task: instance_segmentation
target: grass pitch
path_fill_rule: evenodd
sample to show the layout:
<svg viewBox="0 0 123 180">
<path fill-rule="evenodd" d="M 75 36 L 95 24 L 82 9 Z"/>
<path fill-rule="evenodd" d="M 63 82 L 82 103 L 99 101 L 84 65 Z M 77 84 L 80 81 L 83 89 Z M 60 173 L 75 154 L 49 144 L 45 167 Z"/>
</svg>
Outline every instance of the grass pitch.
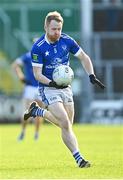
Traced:
<svg viewBox="0 0 123 180">
<path fill-rule="evenodd" d="M 74 131 L 77 137 L 81 151 L 86 159 L 90 161 L 92 165 L 90 168 L 82 169 L 77 167 L 71 154 L 63 143 L 60 136 L 60 131 L 56 126 L 44 124 L 40 129 L 40 137 L 38 141 L 34 141 L 33 137 L 34 135 L 34 125 L 28 125 L 25 139 L 21 142 L 17 142 L 17 137 L 20 132 L 20 125 L 0 125 L 0 179 L 63 179 L 104 179 L 109 178 L 119 179 L 123 178 L 123 126 L 116 126 L 110 125 L 106 126 L 94 125 L 74 125 Z"/>
</svg>

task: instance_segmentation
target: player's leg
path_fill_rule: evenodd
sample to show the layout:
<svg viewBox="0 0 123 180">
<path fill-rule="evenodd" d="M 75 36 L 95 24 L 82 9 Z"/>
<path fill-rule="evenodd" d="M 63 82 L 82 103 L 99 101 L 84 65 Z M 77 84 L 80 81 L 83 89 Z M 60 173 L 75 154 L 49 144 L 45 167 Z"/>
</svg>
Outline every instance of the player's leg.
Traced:
<svg viewBox="0 0 123 180">
<path fill-rule="evenodd" d="M 39 116 L 43 117 L 53 123 L 61 127 L 62 131 L 62 134 L 63 140 L 70 150 L 72 152 L 78 149 L 76 139 L 74 137 L 72 130 L 72 126 L 69 120 L 67 113 L 64 108 L 63 104 L 61 102 L 57 102 L 52 104 L 48 106 L 49 111 L 45 110 L 41 108 L 34 102 L 35 103 L 32 103 L 29 110 L 24 115 L 24 119 L 26 120 L 31 117 L 33 116 L 34 117 Z"/>
<path fill-rule="evenodd" d="M 69 106 L 66 106 L 66 108 L 69 107 L 68 110 L 69 108 L 69 114 L 70 112 L 70 108 L 71 106 L 71 111 L 72 115 L 71 117 L 71 121 L 70 120 L 66 111 L 62 103 L 59 102 L 49 105 L 48 110 L 49 108 L 50 112 L 58 119 L 60 124 L 62 137 L 63 141 L 68 148 L 71 152 L 75 160 L 79 167 L 89 167 L 90 165 L 90 164 L 87 160 L 86 162 L 82 156 L 79 151 L 78 144 L 76 137 L 72 129 L 72 124 L 71 122 L 72 121 L 73 117 L 74 110 L 72 104 Z M 57 107 L 57 112 L 55 111 L 56 109 Z"/>
<path fill-rule="evenodd" d="M 67 147 L 69 148 L 71 152 L 72 152 L 78 149 L 78 145 L 72 130 L 72 126 L 69 120 L 67 113 L 64 108 L 63 103 L 59 102 L 56 102 L 56 103 L 49 105 L 48 108 L 53 115 L 58 119 L 62 132 L 62 138 Z M 56 110 L 57 108 L 57 112 Z"/>
<path fill-rule="evenodd" d="M 63 104 L 65 109 L 67 113 L 69 119 L 71 123 L 72 124 L 73 124 L 74 118 L 74 106 L 73 95 L 71 87 L 67 87 L 69 88 L 66 88 L 62 90 L 63 92 L 62 91 L 63 95 L 63 101 L 64 99 Z"/>
<path fill-rule="evenodd" d="M 64 104 L 64 107 L 68 115 L 69 119 L 72 125 L 74 121 L 74 103 L 67 103 L 69 104 Z"/>
<path fill-rule="evenodd" d="M 74 119 L 74 105 L 72 92 L 71 87 L 69 87 L 63 90 L 64 97 L 63 95 L 64 103 L 64 107 L 66 111 L 69 118 L 69 120 L 71 123 L 72 126 Z M 90 165 L 90 163 L 89 162 L 84 160 L 84 159 L 81 155 L 79 151 L 79 149 L 72 152 L 74 158 L 79 166 L 80 167 L 89 167 Z M 73 131 L 74 136 L 76 140 L 77 141 L 76 136 L 75 135 Z M 77 142 L 77 146 L 78 146 L 78 142 Z"/>
<path fill-rule="evenodd" d="M 49 122 L 54 124 L 59 127 L 60 127 L 58 120 L 55 118 L 51 112 L 38 106 L 37 102 L 35 101 L 33 101 L 30 105 L 30 107 L 25 111 L 24 116 L 24 121 L 26 121 L 31 117 L 35 117 L 33 118 L 37 117 L 41 117 L 48 121 Z"/>
<path fill-rule="evenodd" d="M 40 124 L 41 126 L 43 122 L 43 117 L 35 117 L 35 131 L 34 138 L 36 141 L 39 137 Z M 40 107 L 44 107 L 43 102 L 42 104 L 41 98 L 40 100 L 37 96 L 35 100 L 37 102 Z M 36 95 L 37 93 L 37 88 L 35 93 Z"/>
<path fill-rule="evenodd" d="M 30 98 L 30 102 L 29 107 L 30 105 L 33 101 L 36 101 L 40 107 L 44 107 L 44 106 L 41 100 L 41 97 L 38 96 L 38 91 L 37 87 L 33 86 L 28 86 L 27 90 L 28 92 L 26 94 L 26 98 L 27 96 L 29 100 Z M 34 120 L 35 126 L 34 138 L 36 141 L 39 137 L 39 133 L 40 127 L 41 126 L 43 122 L 43 118 L 41 117 L 35 117 L 35 122 Z"/>
<path fill-rule="evenodd" d="M 34 121 L 35 125 L 35 130 L 34 139 L 37 140 L 38 140 L 39 136 L 40 124 L 41 124 L 43 120 L 42 116 L 41 118 L 39 117 L 35 117 L 35 123 Z"/>
<path fill-rule="evenodd" d="M 88 167 L 90 166 L 90 164 L 87 160 L 86 162 L 83 157 L 80 153 L 79 148 L 78 149 L 78 150 L 73 151 L 72 154 L 75 160 L 80 167 L 82 166 L 83 168 L 83 166 Z M 64 107 L 68 115 L 69 119 L 71 123 L 72 124 L 73 124 L 74 116 L 74 103 L 66 103 L 68 104 L 64 104 Z M 75 134 L 74 134 L 76 141 L 77 141 Z M 78 142 L 77 143 L 78 145 Z"/>
<path fill-rule="evenodd" d="M 23 107 L 24 111 L 29 108 L 30 104 L 33 100 L 35 97 L 35 93 L 37 89 L 35 87 L 28 85 L 27 84 L 24 88 L 23 95 Z M 18 139 L 21 140 L 23 140 L 24 136 L 25 138 L 26 129 L 28 122 L 29 121 L 24 121 L 23 117 L 21 121 L 22 123 L 21 122 L 22 126 L 22 129 Z"/>
<path fill-rule="evenodd" d="M 21 132 L 18 138 L 19 141 L 20 139 L 20 141 L 24 139 L 26 131 L 26 127 L 28 123 L 28 121 L 24 121 L 23 116 L 21 119 Z M 25 98 L 24 97 L 23 102 L 24 109 L 27 109 L 29 106 L 31 102 L 30 99 Z"/>
<path fill-rule="evenodd" d="M 57 125 L 61 128 L 61 132 L 63 141 L 68 148 L 72 153 L 79 167 L 88 167 L 90 166 L 89 162 L 84 160 L 80 154 L 79 151 L 78 147 L 78 143 L 74 133 L 72 129 L 72 125 L 68 117 L 67 113 L 64 108 L 63 104 L 61 102 L 57 102 L 52 104 L 48 106 L 49 111 L 45 109 L 39 107 L 37 103 L 35 102 L 33 102 L 28 110 L 24 115 L 24 119 L 26 120 L 30 117 L 34 117 L 39 116 L 44 117 L 44 119 L 48 119 L 51 122 Z"/>
</svg>

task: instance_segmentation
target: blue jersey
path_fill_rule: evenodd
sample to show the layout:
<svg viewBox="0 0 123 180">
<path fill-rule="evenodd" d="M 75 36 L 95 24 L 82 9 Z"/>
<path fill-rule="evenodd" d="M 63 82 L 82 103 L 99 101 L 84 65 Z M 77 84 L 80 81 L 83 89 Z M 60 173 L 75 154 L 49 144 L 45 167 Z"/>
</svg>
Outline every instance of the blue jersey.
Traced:
<svg viewBox="0 0 123 180">
<path fill-rule="evenodd" d="M 38 85 L 38 82 L 35 78 L 33 74 L 33 71 L 31 59 L 31 54 L 32 53 L 28 52 L 27 53 L 23 55 L 16 60 L 18 60 L 18 64 L 19 63 L 23 66 L 23 70 L 24 72 L 25 78 L 30 84 L 31 85 L 35 87 L 39 86 Z"/>
<path fill-rule="evenodd" d="M 69 59 L 70 53 L 77 55 L 80 50 L 81 50 L 80 46 L 76 43 L 76 41 L 69 36 L 65 34 L 61 34 L 61 36 L 59 40 L 54 43 L 49 43 L 49 42 L 46 37 L 46 35 L 44 35 L 39 39 L 38 40 L 33 46 L 31 52 L 32 60 L 32 64 L 33 66 L 42 67 L 43 64 L 42 73 L 42 74 L 48 78 L 48 79 L 52 80 L 52 75 L 53 71 L 57 66 L 62 64 L 67 65 L 69 65 Z M 48 86 L 41 83 L 39 83 L 39 86 Z"/>
</svg>

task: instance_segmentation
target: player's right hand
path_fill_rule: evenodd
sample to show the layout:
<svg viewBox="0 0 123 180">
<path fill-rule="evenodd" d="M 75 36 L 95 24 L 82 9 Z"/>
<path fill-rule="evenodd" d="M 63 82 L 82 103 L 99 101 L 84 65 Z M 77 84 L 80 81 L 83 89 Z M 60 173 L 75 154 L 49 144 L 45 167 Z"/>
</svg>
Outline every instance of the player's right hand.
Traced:
<svg viewBox="0 0 123 180">
<path fill-rule="evenodd" d="M 68 87 L 69 86 L 57 85 L 55 81 L 54 82 L 53 80 L 49 82 L 49 87 L 55 87 L 57 89 L 63 89 Z"/>
</svg>

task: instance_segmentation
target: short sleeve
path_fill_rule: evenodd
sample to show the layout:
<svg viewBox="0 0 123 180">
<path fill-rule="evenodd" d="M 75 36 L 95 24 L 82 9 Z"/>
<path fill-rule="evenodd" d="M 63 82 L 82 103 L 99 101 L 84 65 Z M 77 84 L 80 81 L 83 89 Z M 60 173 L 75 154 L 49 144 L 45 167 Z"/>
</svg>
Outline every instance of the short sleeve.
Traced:
<svg viewBox="0 0 123 180">
<path fill-rule="evenodd" d="M 16 63 L 22 66 L 23 66 L 25 62 L 27 59 L 27 54 L 28 53 L 24 54 L 16 59 Z"/>
<path fill-rule="evenodd" d="M 72 38 L 70 38 L 70 52 L 75 55 L 77 55 L 75 54 L 81 50 L 81 48 L 76 41 Z"/>
<path fill-rule="evenodd" d="M 17 64 L 23 66 L 24 62 L 23 64 L 23 59 L 20 57 L 18 57 L 15 61 Z"/>
<path fill-rule="evenodd" d="M 31 52 L 32 66 L 38 66 L 38 67 L 42 66 L 43 62 L 42 54 L 41 53 L 37 45 L 35 45 L 37 44 L 33 45 Z"/>
</svg>

